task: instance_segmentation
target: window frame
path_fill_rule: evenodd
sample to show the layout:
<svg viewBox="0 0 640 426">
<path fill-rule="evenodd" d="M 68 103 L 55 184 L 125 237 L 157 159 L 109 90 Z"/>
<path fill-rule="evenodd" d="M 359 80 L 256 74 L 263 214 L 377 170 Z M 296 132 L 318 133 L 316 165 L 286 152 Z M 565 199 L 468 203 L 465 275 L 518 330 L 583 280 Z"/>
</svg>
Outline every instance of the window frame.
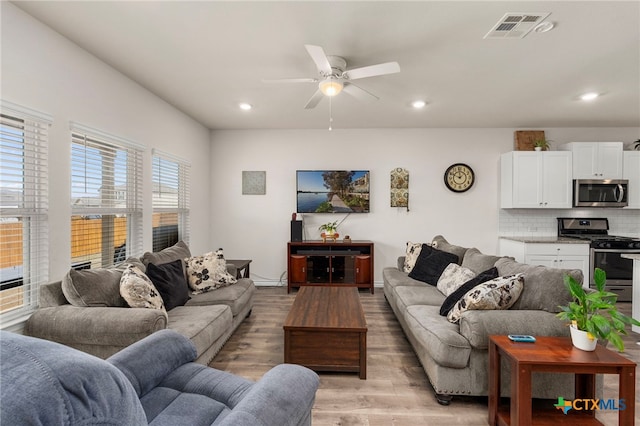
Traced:
<svg viewBox="0 0 640 426">
<path fill-rule="evenodd" d="M 97 216 L 114 217 L 114 222 L 108 229 L 111 235 L 115 233 L 117 215 L 126 217 L 125 253 L 121 256 L 117 255 L 117 247 L 110 247 L 105 251 L 104 228 L 100 234 L 100 261 L 92 260 L 99 267 L 109 267 L 129 257 L 142 255 L 143 205 L 142 181 L 143 177 L 143 155 L 145 147 L 132 141 L 72 121 L 70 125 L 71 163 L 71 192 L 70 196 L 71 210 L 71 242 L 72 250 L 71 257 L 72 267 L 80 262 L 83 266 L 88 260 L 90 254 L 85 254 L 87 258 L 81 259 L 73 255 L 73 221 L 78 220 L 78 216 L 89 218 Z M 118 186 L 116 180 L 118 156 L 124 156 L 125 164 L 119 166 L 127 172 L 124 184 L 125 197 L 119 200 Z M 74 185 L 85 185 L 85 192 L 88 187 L 95 186 L 99 180 L 98 197 L 78 197 L 74 190 Z M 90 157 L 99 155 L 101 159 L 92 161 Z M 91 198 L 95 199 L 97 205 L 92 205 Z M 82 198 L 87 205 L 82 205 Z M 85 242 L 90 241 L 89 236 Z M 84 164 L 84 175 L 82 168 Z"/>
<path fill-rule="evenodd" d="M 10 307 L 4 312 L 0 312 L 0 320 L 1 328 L 5 329 L 24 321 L 38 306 L 39 286 L 49 281 L 48 195 L 48 158 L 49 142 L 48 131 L 54 119 L 51 115 L 0 99 L 0 109 L 3 135 L 0 139 L 0 151 L 11 150 L 14 160 L 6 160 L 0 173 L 0 188 L 7 184 L 19 185 L 22 198 L 16 198 L 16 206 L 0 205 L 0 217 L 8 221 L 2 220 L 3 225 L 15 219 L 21 224 L 20 231 L 22 277 L 14 279 L 5 290 L 21 287 L 21 302 L 18 306 Z M 5 126 L 21 129 L 21 134 L 14 136 L 4 132 Z M 0 258 L 8 257 L 6 247 Z"/>
<path fill-rule="evenodd" d="M 178 236 L 178 241 L 182 240 L 189 245 L 190 231 L 190 182 L 191 164 L 185 160 L 157 149 L 152 149 L 152 211 L 153 215 L 160 213 L 172 213 L 177 214 Z M 177 193 L 175 201 L 165 199 L 161 200 L 156 196 L 156 185 L 160 191 L 163 183 L 167 183 L 172 186 L 175 184 Z M 155 251 L 160 247 L 153 238 L 152 243 Z M 168 176 L 162 177 L 163 169 Z M 168 166 L 161 168 L 163 161 Z"/>
</svg>

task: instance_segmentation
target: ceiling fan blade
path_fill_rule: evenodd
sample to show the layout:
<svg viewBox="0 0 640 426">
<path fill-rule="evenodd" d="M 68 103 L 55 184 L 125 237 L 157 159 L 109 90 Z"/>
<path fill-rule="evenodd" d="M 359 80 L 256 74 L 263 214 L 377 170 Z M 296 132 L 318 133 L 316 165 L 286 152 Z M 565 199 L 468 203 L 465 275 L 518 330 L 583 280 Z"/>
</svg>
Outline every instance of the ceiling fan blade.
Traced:
<svg viewBox="0 0 640 426">
<path fill-rule="evenodd" d="M 352 80 L 357 79 L 370 77 L 389 74 L 396 73 L 400 72 L 400 65 L 396 62 L 390 62 L 374 65 L 348 70 L 345 73 L 347 78 Z"/>
<path fill-rule="evenodd" d="M 363 101 L 367 102 L 371 102 L 375 101 L 379 99 L 378 97 L 363 89 L 357 86 L 352 83 L 345 83 L 344 86 L 343 91 L 356 98 Z"/>
<path fill-rule="evenodd" d="M 319 88 L 309 100 L 305 106 L 304 108 L 307 109 L 312 109 L 321 101 L 324 96 L 320 89 Z"/>
<path fill-rule="evenodd" d="M 329 61 L 322 47 L 318 46 L 310 45 L 304 45 L 315 64 L 318 70 L 326 74 L 331 74 L 331 66 Z"/>
<path fill-rule="evenodd" d="M 264 83 L 318 83 L 319 80 L 314 78 L 290 78 L 288 79 L 262 79 L 261 81 Z"/>
</svg>

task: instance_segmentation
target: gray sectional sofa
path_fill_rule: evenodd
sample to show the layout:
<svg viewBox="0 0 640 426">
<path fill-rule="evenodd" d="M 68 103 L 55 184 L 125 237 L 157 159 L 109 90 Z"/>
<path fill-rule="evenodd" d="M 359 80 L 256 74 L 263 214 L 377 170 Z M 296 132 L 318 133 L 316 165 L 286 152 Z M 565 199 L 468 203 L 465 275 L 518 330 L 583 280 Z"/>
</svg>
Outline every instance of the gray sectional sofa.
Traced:
<svg viewBox="0 0 640 426">
<path fill-rule="evenodd" d="M 189 301 L 166 312 L 161 310 L 129 307 L 119 293 L 119 284 L 122 268 L 115 267 L 108 270 L 90 270 L 73 272 L 75 277 L 82 276 L 83 280 L 77 280 L 73 287 L 61 280 L 40 286 L 39 307 L 26 322 L 24 334 L 57 342 L 105 359 L 135 342 L 157 331 L 168 328 L 176 331 L 193 341 L 197 351 L 196 363 L 208 364 L 240 324 L 251 313 L 255 288 L 253 281 L 247 278 L 238 279 L 237 283 L 200 294 L 189 293 Z M 183 242 L 157 253 L 147 253 L 140 259 L 127 259 L 126 263 L 137 263 L 142 270 L 150 263 L 160 265 L 190 256 L 189 248 Z M 228 265 L 231 274 L 235 276 L 233 265 Z"/>
<path fill-rule="evenodd" d="M 388 267 L 383 270 L 384 294 L 422 365 L 435 391 L 438 402 L 444 405 L 448 405 L 454 395 L 472 395 L 483 396 L 488 394 L 488 339 L 489 335 L 527 334 L 538 336 L 569 336 L 569 330 L 565 323 L 556 317 L 557 307 L 571 299 L 563 283 L 563 274 L 570 274 L 581 282 L 583 273 L 579 270 L 564 270 L 518 263 L 511 258 L 486 255 L 474 248 L 468 248 L 450 244 L 441 236 L 436 236 L 431 244 L 439 250 L 458 255 L 458 264 L 478 274 L 495 266 L 499 275 L 523 273 L 524 287 L 518 299 L 510 309 L 500 310 L 468 310 L 462 313 L 459 323 L 453 323 L 440 313 L 440 308 L 446 298 L 438 289 L 435 283 L 427 283 L 411 278 L 403 269 L 405 256 L 399 257 L 397 267 Z M 555 399 L 560 395 L 570 399 L 574 393 L 573 376 L 567 375 L 535 374 L 533 380 L 533 398 Z M 501 387 L 503 396 L 508 396 L 510 391 L 509 372 L 505 370 Z"/>
</svg>

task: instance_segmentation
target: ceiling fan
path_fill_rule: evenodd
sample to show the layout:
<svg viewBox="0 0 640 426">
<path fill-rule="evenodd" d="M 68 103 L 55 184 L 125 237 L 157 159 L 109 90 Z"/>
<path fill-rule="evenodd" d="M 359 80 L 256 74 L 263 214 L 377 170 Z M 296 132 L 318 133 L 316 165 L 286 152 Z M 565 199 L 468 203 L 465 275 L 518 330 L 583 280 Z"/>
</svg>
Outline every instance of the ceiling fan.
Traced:
<svg viewBox="0 0 640 426">
<path fill-rule="evenodd" d="M 367 101 L 374 101 L 380 98 L 354 84 L 352 80 L 401 72 L 398 62 L 389 62 L 347 70 L 346 61 L 343 57 L 326 55 L 322 47 L 313 45 L 304 45 L 307 51 L 316 65 L 319 74 L 318 78 L 302 78 L 267 80 L 262 81 L 268 83 L 318 83 L 318 89 L 305 105 L 305 109 L 313 109 L 324 96 L 334 96 L 343 91 L 359 99 Z"/>
</svg>

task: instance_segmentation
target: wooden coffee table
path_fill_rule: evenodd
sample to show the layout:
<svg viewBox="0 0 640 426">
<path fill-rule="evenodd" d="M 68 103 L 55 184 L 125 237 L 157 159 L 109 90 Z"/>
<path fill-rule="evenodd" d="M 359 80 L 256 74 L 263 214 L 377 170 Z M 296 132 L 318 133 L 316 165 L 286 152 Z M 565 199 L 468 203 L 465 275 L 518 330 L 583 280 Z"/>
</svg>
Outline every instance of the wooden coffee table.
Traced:
<svg viewBox="0 0 640 426">
<path fill-rule="evenodd" d="M 620 425 L 633 425 L 635 414 L 635 363 L 624 357 L 600 345 L 592 352 L 583 351 L 573 347 L 570 338 L 556 337 L 536 337 L 537 341 L 533 343 L 512 342 L 507 336 L 492 335 L 489 339 L 489 425 L 559 425 L 569 424 L 590 425 L 602 425 L 595 417 L 595 410 L 588 411 L 572 409 L 568 410 L 566 415 L 551 403 L 543 410 L 532 412 L 531 377 L 533 372 L 575 373 L 575 400 L 595 398 L 595 374 L 617 374 L 619 378 L 619 399 L 626 400 L 625 409 L 618 411 Z M 500 375 L 501 356 L 511 364 L 511 396 L 510 405 L 502 406 L 500 402 Z M 582 408 L 586 405 L 581 401 L 577 408 Z"/>
<path fill-rule="evenodd" d="M 303 365 L 315 371 L 358 372 L 361 379 L 366 379 L 366 339 L 367 327 L 357 288 L 351 287 L 303 286 L 299 291 L 284 324 L 284 362 Z"/>
</svg>

